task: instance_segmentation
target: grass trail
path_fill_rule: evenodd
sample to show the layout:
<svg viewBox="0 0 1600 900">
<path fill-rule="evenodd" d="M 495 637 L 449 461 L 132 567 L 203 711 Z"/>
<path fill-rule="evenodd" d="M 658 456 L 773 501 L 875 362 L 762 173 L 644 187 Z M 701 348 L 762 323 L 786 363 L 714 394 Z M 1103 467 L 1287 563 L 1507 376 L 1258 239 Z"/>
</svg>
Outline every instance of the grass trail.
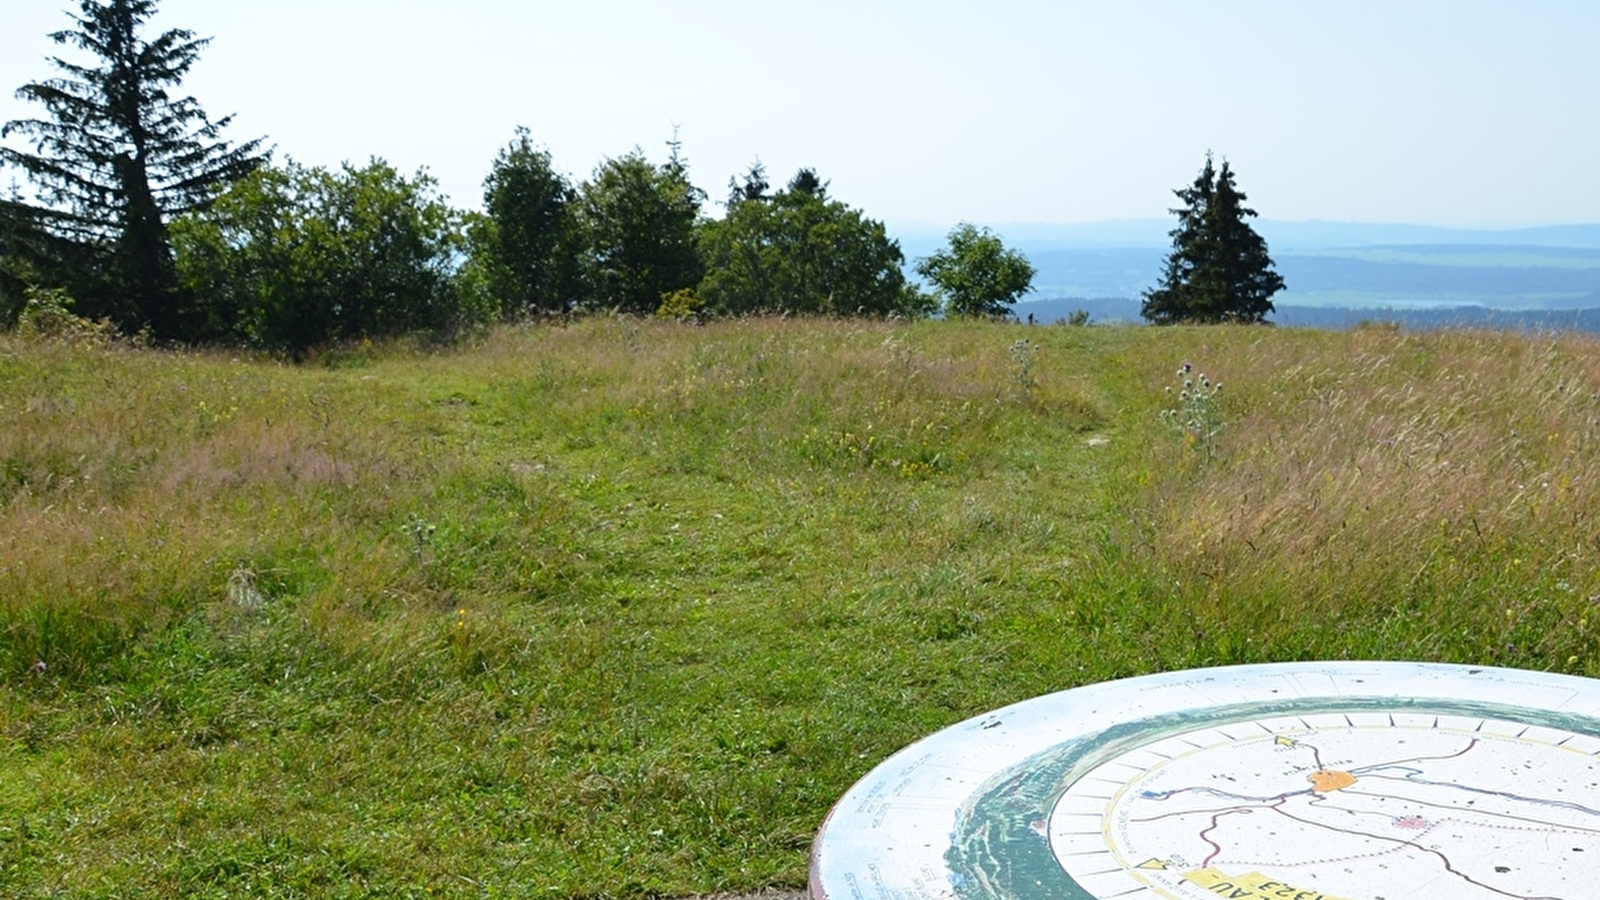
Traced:
<svg viewBox="0 0 1600 900">
<path fill-rule="evenodd" d="M 1028 328 L 974 324 L 757 321 L 698 326 L 591 320 L 564 328 L 504 329 L 463 350 L 359 349 L 305 368 L 219 356 L 0 343 L 0 894 L 85 896 L 653 896 L 803 884 L 805 852 L 827 806 L 860 775 L 906 742 L 989 708 L 1089 681 L 1196 665 L 1303 658 L 1443 659 L 1594 672 L 1594 454 L 1600 357 L 1590 339 L 1212 329 Z M 1187 360 L 1225 383 L 1214 453 L 1200 453 L 1160 419 L 1177 366 Z"/>
</svg>

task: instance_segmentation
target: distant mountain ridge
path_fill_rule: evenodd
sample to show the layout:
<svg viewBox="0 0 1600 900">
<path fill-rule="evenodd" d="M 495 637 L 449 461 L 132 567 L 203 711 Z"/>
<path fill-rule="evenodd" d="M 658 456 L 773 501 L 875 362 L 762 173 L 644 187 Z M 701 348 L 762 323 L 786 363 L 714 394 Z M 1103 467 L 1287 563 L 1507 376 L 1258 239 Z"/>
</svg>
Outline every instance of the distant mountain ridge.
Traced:
<svg viewBox="0 0 1600 900">
<path fill-rule="evenodd" d="M 1252 223 L 1273 250 L 1354 248 L 1390 245 L 1481 245 L 1570 247 L 1600 249 L 1600 222 L 1510 229 L 1467 229 L 1411 224 L 1343 222 L 1316 220 L 1296 221 L 1259 219 Z M 1023 250 L 1167 247 L 1174 221 L 1171 217 L 1078 223 L 1007 223 L 988 226 L 1006 242 Z M 947 230 L 923 223 L 910 223 L 890 229 L 911 256 L 927 255 L 942 245 Z"/>
<path fill-rule="evenodd" d="M 1577 331 L 1600 333 L 1600 308 L 1507 310 L 1475 306 L 1428 308 L 1360 308 L 1281 305 L 1267 320 L 1275 326 L 1345 329 L 1381 322 L 1422 330 L 1451 327 L 1486 328 L 1528 331 Z M 1020 321 L 1048 324 L 1067 319 L 1076 312 L 1089 313 L 1091 325 L 1142 324 L 1139 301 L 1125 298 L 1073 298 L 1021 302 L 1014 307 L 1014 314 Z"/>
<path fill-rule="evenodd" d="M 1402 224 L 1258 220 L 1255 227 L 1267 240 L 1278 271 L 1286 278 L 1287 289 L 1273 299 L 1279 309 L 1318 308 L 1323 313 L 1286 313 L 1285 319 L 1328 321 L 1365 317 L 1374 309 L 1483 309 L 1527 312 L 1600 308 L 1600 224 L 1576 224 L 1514 229 L 1462 229 Z M 1026 254 L 1037 270 L 1030 301 L 1093 297 L 1119 311 L 1127 308 L 1111 301 L 1136 299 L 1158 282 L 1170 243 L 1171 220 L 1140 219 L 1078 224 L 1018 223 L 993 228 L 1005 242 Z M 901 233 L 902 245 L 910 259 L 929 254 L 943 245 L 943 234 L 913 230 Z M 1045 306 L 1033 311 L 1040 318 Z"/>
</svg>

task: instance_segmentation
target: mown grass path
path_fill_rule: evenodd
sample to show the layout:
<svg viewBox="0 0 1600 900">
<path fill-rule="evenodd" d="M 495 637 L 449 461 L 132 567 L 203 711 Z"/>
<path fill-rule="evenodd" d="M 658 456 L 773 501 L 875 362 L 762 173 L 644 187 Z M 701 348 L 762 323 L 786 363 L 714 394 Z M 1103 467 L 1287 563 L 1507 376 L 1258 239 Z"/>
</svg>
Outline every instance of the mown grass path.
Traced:
<svg viewBox="0 0 1600 900">
<path fill-rule="evenodd" d="M 437 354 L 394 348 L 350 352 L 304 368 L 227 357 L 0 342 L 0 894 L 88 896 L 652 896 L 800 885 L 811 835 L 834 798 L 884 756 L 928 732 L 998 705 L 1093 680 L 1193 665 L 1322 657 L 1434 658 L 1592 671 L 1594 445 L 1600 369 L 1592 341 L 1479 335 L 1325 334 L 1244 329 L 1050 329 L 954 323 L 745 322 L 696 327 L 657 322 L 596 321 L 497 332 L 475 346 Z M 1204 453 L 1161 420 L 1177 365 L 1189 359 L 1225 383 L 1215 447 Z"/>
</svg>

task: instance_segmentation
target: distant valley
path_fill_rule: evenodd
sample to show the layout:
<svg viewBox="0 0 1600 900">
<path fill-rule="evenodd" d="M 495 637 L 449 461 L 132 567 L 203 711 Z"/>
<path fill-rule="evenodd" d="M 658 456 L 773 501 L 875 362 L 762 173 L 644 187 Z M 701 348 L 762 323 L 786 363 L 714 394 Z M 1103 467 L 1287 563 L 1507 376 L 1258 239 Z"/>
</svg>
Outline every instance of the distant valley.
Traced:
<svg viewBox="0 0 1600 900">
<path fill-rule="evenodd" d="M 1274 298 L 1278 325 L 1346 327 L 1365 321 L 1390 320 L 1421 327 L 1467 324 L 1517 328 L 1558 328 L 1600 330 L 1600 224 L 1493 231 L 1385 224 L 1267 221 L 1256 222 L 1288 287 Z M 1095 322 L 1139 321 L 1139 296 L 1160 278 L 1171 222 L 1154 219 L 1071 225 L 1014 225 L 995 228 L 1008 245 L 1024 251 L 1037 270 L 1034 292 L 1015 308 L 1019 318 L 1048 322 L 1084 309 Z M 904 228 L 901 241 L 910 259 L 938 248 L 940 234 Z"/>
</svg>

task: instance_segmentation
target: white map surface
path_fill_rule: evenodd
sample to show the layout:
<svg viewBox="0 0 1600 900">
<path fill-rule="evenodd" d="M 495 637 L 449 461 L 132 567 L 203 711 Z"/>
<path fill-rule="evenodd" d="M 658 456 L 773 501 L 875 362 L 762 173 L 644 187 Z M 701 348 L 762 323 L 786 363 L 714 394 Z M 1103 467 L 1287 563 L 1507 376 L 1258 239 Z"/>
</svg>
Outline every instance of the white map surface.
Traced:
<svg viewBox="0 0 1600 900">
<path fill-rule="evenodd" d="M 1029 700 L 948 728 L 886 760 L 842 798 L 814 842 L 810 891 L 816 900 L 1268 900 L 1593 900 L 1600 895 L 1600 681 L 1507 669 L 1402 663 L 1298 663 L 1177 672 L 1093 685 Z"/>
<path fill-rule="evenodd" d="M 1185 876 L 1200 869 L 1240 875 L 1264 871 L 1288 886 L 1312 885 L 1325 895 L 1376 900 L 1447 897 L 1456 900 L 1582 896 L 1593 871 L 1600 820 L 1600 741 L 1584 736 L 1487 719 L 1363 713 L 1350 716 L 1327 714 L 1243 722 L 1195 731 L 1149 744 L 1098 767 L 1071 785 L 1050 819 L 1050 843 L 1065 871 L 1092 893 L 1110 896 L 1141 886 L 1163 887 L 1169 896 L 1203 898 L 1217 894 Z"/>
</svg>

